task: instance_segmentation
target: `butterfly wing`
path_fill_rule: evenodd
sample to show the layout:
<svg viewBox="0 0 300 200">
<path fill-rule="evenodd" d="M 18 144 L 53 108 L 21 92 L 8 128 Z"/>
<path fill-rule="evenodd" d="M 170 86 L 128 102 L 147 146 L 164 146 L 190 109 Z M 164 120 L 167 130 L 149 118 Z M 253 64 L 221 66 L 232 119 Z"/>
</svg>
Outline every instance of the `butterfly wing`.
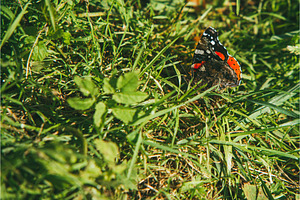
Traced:
<svg viewBox="0 0 300 200">
<path fill-rule="evenodd" d="M 202 36 L 202 38 L 207 38 L 208 42 L 209 40 L 209 45 L 215 54 L 214 55 L 216 59 L 220 59 L 219 58 L 224 61 L 224 60 L 228 60 L 228 52 L 226 48 L 221 44 L 218 38 L 218 34 L 216 30 L 214 28 L 210 27 L 206 29 Z"/>
</svg>

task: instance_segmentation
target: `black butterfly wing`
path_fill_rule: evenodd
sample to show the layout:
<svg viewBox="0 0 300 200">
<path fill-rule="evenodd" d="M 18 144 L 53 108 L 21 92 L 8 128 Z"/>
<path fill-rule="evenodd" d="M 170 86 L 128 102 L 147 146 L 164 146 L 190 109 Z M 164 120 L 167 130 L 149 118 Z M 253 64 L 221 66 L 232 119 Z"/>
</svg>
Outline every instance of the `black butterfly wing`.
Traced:
<svg viewBox="0 0 300 200">
<path fill-rule="evenodd" d="M 209 45 L 211 49 L 212 49 L 215 54 L 213 55 L 217 56 L 216 59 L 217 59 L 221 58 L 222 60 L 227 61 L 228 59 L 228 52 L 226 48 L 221 44 L 218 38 L 218 34 L 216 30 L 211 27 L 210 27 L 206 29 L 202 36 L 202 38 L 207 38 L 208 42 L 209 40 Z M 218 54 L 215 53 L 219 52 L 218 53 Z M 221 57 L 220 55 L 221 53 Z"/>
</svg>

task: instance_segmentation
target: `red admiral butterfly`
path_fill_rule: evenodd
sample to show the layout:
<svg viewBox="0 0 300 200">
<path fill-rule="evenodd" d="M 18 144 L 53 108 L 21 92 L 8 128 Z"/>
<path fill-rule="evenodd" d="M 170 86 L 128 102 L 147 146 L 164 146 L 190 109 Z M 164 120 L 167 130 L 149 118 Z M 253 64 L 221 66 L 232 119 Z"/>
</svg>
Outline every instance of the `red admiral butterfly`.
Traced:
<svg viewBox="0 0 300 200">
<path fill-rule="evenodd" d="M 195 80 L 200 79 L 210 87 L 215 85 L 220 84 L 221 88 L 230 87 L 234 87 L 239 85 L 241 80 L 241 68 L 237 60 L 229 54 L 225 47 L 221 44 L 219 40 L 217 31 L 213 28 L 209 27 L 203 33 L 200 40 L 197 45 L 194 55 L 192 68 L 194 69 Z"/>
</svg>

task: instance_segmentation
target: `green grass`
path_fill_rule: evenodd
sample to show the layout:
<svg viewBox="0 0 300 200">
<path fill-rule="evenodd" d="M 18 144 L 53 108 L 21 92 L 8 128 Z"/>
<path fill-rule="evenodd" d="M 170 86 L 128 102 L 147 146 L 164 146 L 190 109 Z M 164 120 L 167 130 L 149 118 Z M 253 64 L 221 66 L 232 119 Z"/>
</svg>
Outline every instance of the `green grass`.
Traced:
<svg viewBox="0 0 300 200">
<path fill-rule="evenodd" d="M 244 2 L 214 1 L 198 7 L 183 1 L 113 1 L 46 1 L 3 1 L 1 8 L 1 199 L 8 199 L 249 199 L 299 199 L 299 41 L 299 3 L 292 1 L 269 0 Z M 184 79 L 185 72 L 189 72 L 196 43 L 202 30 L 210 25 L 218 30 L 220 40 L 241 64 L 243 72 L 242 84 L 238 87 L 219 91 L 210 88 L 206 90 Z"/>
</svg>

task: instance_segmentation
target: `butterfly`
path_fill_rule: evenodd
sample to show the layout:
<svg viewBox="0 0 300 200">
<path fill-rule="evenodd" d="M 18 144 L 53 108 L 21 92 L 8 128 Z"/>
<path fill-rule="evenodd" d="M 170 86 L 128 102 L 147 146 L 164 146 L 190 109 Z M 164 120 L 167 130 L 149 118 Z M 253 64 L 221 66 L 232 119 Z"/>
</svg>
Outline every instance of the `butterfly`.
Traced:
<svg viewBox="0 0 300 200">
<path fill-rule="evenodd" d="M 234 87 L 240 85 L 241 79 L 241 69 L 240 65 L 236 59 L 228 53 L 227 49 L 221 44 L 218 38 L 218 34 L 216 30 L 212 27 L 208 27 L 204 32 L 201 37 L 200 41 L 198 43 L 194 53 L 193 62 L 192 67 L 195 80 L 202 80 L 204 84 L 211 87 L 215 85 L 220 84 L 221 89 L 227 87 Z"/>
</svg>

